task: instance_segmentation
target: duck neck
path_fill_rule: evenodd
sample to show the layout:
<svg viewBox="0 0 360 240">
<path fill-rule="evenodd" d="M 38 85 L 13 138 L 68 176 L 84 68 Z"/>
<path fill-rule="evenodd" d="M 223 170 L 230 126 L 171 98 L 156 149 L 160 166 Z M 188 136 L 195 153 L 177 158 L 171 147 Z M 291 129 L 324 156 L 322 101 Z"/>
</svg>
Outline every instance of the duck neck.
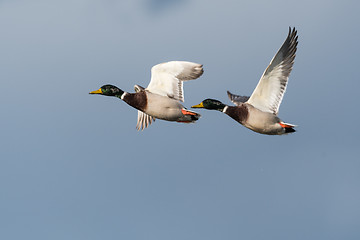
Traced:
<svg viewBox="0 0 360 240">
<path fill-rule="evenodd" d="M 228 106 L 224 104 L 222 104 L 222 103 L 218 105 L 214 110 L 220 111 L 221 112 L 225 112 Z"/>
<path fill-rule="evenodd" d="M 226 113 L 226 112 L 228 108 L 228 106 L 226 104 L 221 111 L 221 112 Z"/>
<path fill-rule="evenodd" d="M 119 98 L 123 100 L 123 98 L 126 93 L 127 92 L 122 91 L 124 90 L 119 89 L 119 91 L 113 96 Z"/>
</svg>

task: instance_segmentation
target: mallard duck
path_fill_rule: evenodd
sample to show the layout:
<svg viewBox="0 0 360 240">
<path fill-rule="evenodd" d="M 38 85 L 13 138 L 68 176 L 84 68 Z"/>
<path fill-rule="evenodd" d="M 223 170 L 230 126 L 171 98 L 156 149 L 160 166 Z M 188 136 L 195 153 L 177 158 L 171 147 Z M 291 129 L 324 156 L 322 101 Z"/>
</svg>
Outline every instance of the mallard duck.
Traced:
<svg viewBox="0 0 360 240">
<path fill-rule="evenodd" d="M 138 85 L 135 85 L 135 93 L 126 92 L 113 85 L 104 85 L 98 90 L 90 92 L 90 94 L 99 94 L 107 96 L 113 96 L 121 99 L 134 108 L 138 109 L 137 130 L 142 130 L 150 125 L 155 119 L 159 119 L 178 122 L 189 123 L 197 121 L 201 115 L 195 112 L 186 109 L 180 102 L 184 102 L 183 85 L 183 81 L 198 79 L 203 73 L 203 68 L 201 64 L 183 61 L 171 61 L 153 66 L 151 70 L 151 80 L 147 88 L 144 88 Z"/>
<path fill-rule="evenodd" d="M 295 132 L 294 125 L 281 121 L 277 114 L 287 86 L 289 76 L 293 66 L 298 42 L 297 32 L 294 27 L 293 29 L 289 28 L 289 32 L 285 41 L 264 72 L 251 96 L 240 96 L 227 92 L 230 99 L 236 106 L 228 106 L 217 100 L 211 99 L 206 99 L 199 104 L 191 107 L 194 108 L 203 108 L 211 110 L 217 110 L 226 114 L 246 127 L 258 133 L 272 135 L 280 135 Z"/>
</svg>

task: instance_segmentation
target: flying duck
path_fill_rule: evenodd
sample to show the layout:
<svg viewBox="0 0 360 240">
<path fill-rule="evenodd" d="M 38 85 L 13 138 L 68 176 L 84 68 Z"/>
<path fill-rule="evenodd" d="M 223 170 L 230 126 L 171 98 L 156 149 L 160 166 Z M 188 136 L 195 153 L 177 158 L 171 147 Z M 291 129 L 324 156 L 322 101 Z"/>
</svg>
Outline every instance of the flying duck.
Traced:
<svg viewBox="0 0 360 240">
<path fill-rule="evenodd" d="M 156 119 L 160 119 L 170 121 L 189 123 L 197 121 L 201 115 L 195 112 L 187 110 L 180 102 L 184 102 L 183 81 L 198 79 L 203 73 L 203 68 L 201 64 L 184 61 L 171 61 L 153 66 L 151 70 L 151 80 L 147 88 L 144 88 L 138 85 L 134 85 L 135 93 L 131 93 L 124 91 L 113 85 L 104 85 L 98 90 L 90 92 L 90 94 L 99 94 L 107 96 L 113 96 L 121 99 L 131 106 L 138 110 L 138 116 L 136 128 L 138 130 L 146 128 Z"/>
<path fill-rule="evenodd" d="M 289 32 L 285 41 L 264 72 L 251 96 L 240 96 L 227 92 L 230 99 L 236 106 L 228 106 L 217 100 L 211 99 L 206 99 L 199 104 L 191 107 L 194 108 L 203 108 L 211 110 L 217 110 L 226 114 L 244 126 L 258 133 L 270 135 L 280 135 L 295 132 L 295 125 L 283 122 L 277 115 L 282 100 L 287 86 L 289 76 L 293 66 L 297 48 L 298 40 L 297 32 L 294 27 L 293 29 L 289 28 Z"/>
</svg>

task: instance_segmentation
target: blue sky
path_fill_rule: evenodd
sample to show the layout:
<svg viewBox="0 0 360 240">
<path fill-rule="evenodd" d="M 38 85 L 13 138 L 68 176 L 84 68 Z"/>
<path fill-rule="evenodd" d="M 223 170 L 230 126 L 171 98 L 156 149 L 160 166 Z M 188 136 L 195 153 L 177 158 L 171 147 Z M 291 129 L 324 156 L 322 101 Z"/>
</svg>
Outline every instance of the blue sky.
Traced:
<svg viewBox="0 0 360 240">
<path fill-rule="evenodd" d="M 257 1 L 153 0 L 117 1 L 113 0 L 45 1 L 1 0 L 0 5 L 0 72 L 1 86 L 0 103 L 2 132 L 0 136 L 0 239 L 17 239 L 87 240 L 108 239 L 207 239 L 278 239 L 360 239 L 360 194 L 359 129 L 356 124 L 360 116 L 357 100 L 359 85 L 357 72 L 360 34 L 357 1 Z M 180 124 L 158 120 L 149 128 L 141 132 L 135 131 L 137 112 L 118 99 L 87 94 L 108 82 L 128 91 L 133 91 L 133 84 L 148 85 L 152 65 L 171 60 L 187 60 L 204 64 L 205 74 L 197 80 L 185 83 L 185 106 L 189 107 L 207 98 L 216 98 L 230 105 L 225 90 L 242 95 L 250 95 L 267 65 L 286 37 L 289 25 L 298 28 L 299 42 L 296 60 L 279 113 L 281 120 L 299 125 L 295 134 L 284 136 L 264 136 L 248 130 L 225 115 L 212 111 L 198 111 L 203 117 L 195 124 Z"/>
</svg>

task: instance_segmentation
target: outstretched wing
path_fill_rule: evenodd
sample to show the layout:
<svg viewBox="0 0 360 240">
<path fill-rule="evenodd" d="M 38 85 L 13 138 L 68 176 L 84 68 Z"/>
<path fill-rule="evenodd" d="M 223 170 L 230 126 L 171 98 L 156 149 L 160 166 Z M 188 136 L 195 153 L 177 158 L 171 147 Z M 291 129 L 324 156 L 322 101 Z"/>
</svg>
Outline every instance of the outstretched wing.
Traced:
<svg viewBox="0 0 360 240">
<path fill-rule="evenodd" d="M 138 131 L 147 128 L 154 120 L 155 122 L 155 118 L 139 110 L 138 111 L 138 115 L 136 128 Z M 137 92 L 144 91 L 145 89 L 145 88 L 139 85 L 134 85 L 134 89 L 136 93 Z"/>
<path fill-rule="evenodd" d="M 138 110 L 138 116 L 136 128 L 138 130 L 142 130 L 148 127 L 154 121 L 155 123 L 155 118 L 143 112 Z"/>
<path fill-rule="evenodd" d="M 245 103 L 247 100 L 248 102 L 249 96 L 242 96 L 233 94 L 228 91 L 227 92 L 228 96 L 231 101 L 236 105 L 238 106 L 242 103 Z"/>
<path fill-rule="evenodd" d="M 289 76 L 293 66 L 297 48 L 298 40 L 297 32 L 294 27 L 293 29 L 289 28 L 289 33 L 287 38 L 277 53 L 272 60 L 270 64 L 266 69 L 261 78 L 257 86 L 247 102 L 262 111 L 277 114 L 287 86 Z"/>
<path fill-rule="evenodd" d="M 146 90 L 163 96 L 167 96 L 183 102 L 184 100 L 183 85 L 183 81 L 191 80 L 196 79 L 202 75 L 203 71 L 202 65 L 195 63 L 183 61 L 169 61 L 171 62 L 162 63 L 154 66 L 151 70 L 151 80 Z"/>
</svg>

